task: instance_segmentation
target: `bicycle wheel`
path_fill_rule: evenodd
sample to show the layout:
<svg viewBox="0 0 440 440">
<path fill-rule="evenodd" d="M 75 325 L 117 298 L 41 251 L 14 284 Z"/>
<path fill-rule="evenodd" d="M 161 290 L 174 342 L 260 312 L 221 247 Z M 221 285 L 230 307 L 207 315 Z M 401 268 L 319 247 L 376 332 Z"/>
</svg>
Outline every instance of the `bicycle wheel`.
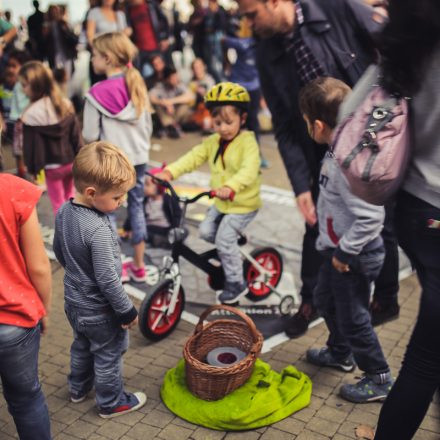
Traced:
<svg viewBox="0 0 440 440">
<path fill-rule="evenodd" d="M 247 297 L 254 301 L 259 301 L 264 299 L 270 295 L 271 291 L 270 287 L 276 287 L 281 279 L 283 268 L 283 263 L 281 254 L 275 249 L 270 247 L 256 249 L 251 252 L 251 256 L 265 269 L 273 273 L 266 283 L 264 277 L 259 271 L 249 260 L 245 260 L 243 268 L 245 281 L 247 282 L 249 290 Z"/>
<path fill-rule="evenodd" d="M 155 286 L 153 286 L 144 299 L 139 310 L 139 328 L 144 337 L 151 340 L 156 341 L 160 340 L 168 336 L 176 327 L 181 317 L 185 303 L 185 294 L 182 286 L 180 287 L 177 300 L 174 311 L 170 316 L 166 315 L 171 301 L 173 284 L 173 280 L 163 280 Z"/>
</svg>

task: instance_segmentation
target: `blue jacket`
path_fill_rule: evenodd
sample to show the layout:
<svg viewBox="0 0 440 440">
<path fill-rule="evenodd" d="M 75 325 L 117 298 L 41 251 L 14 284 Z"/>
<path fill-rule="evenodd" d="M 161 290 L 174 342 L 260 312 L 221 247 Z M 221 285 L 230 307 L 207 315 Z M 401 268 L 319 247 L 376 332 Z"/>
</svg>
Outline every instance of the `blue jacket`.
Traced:
<svg viewBox="0 0 440 440">
<path fill-rule="evenodd" d="M 242 38 L 227 36 L 224 40 L 224 46 L 227 48 L 231 48 L 236 51 L 237 57 L 235 62 L 231 68 L 231 73 L 228 79 L 233 82 L 241 85 L 249 91 L 253 91 L 259 89 L 260 85 L 256 63 L 256 43 L 254 38 Z"/>
<path fill-rule="evenodd" d="M 259 40 L 257 48 L 257 64 L 263 93 L 272 114 L 275 134 L 281 155 L 294 191 L 298 194 L 311 190 L 316 198 L 319 189 L 318 183 L 320 164 L 326 149 L 316 144 L 311 140 L 299 109 L 298 98 L 300 87 L 294 55 L 285 49 L 284 35 L 276 35 L 268 40 Z M 360 0 L 299 0 L 304 14 L 304 23 L 300 29 L 304 41 L 321 65 L 327 75 L 341 79 L 352 87 L 375 57 L 374 42 L 373 36 L 381 31 L 383 25 L 374 20 L 375 10 Z"/>
</svg>

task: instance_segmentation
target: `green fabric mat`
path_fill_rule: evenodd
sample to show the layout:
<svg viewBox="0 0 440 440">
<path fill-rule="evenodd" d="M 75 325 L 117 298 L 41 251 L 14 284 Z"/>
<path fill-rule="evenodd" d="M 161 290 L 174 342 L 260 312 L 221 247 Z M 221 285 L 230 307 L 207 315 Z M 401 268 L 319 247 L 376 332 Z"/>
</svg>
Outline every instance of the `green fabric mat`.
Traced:
<svg viewBox="0 0 440 440">
<path fill-rule="evenodd" d="M 292 366 L 285 367 L 281 373 L 274 372 L 268 364 L 257 358 L 252 375 L 245 384 L 220 400 L 216 401 L 206 401 L 198 398 L 189 391 L 186 385 L 184 360 L 182 358 L 175 368 L 170 369 L 165 376 L 161 391 L 161 398 L 170 411 L 189 422 L 212 429 L 237 431 L 253 429 L 272 424 L 309 405 L 311 397 L 312 385 L 310 378 Z"/>
</svg>

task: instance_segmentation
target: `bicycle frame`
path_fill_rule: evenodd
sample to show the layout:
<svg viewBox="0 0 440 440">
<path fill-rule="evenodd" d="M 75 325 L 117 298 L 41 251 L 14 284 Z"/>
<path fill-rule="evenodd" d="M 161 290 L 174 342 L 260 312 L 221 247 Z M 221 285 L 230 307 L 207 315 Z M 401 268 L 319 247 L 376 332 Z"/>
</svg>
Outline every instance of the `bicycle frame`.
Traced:
<svg viewBox="0 0 440 440">
<path fill-rule="evenodd" d="M 187 206 L 197 201 L 201 198 L 207 196 L 211 198 L 215 197 L 215 192 L 211 191 L 198 193 L 194 198 L 179 197 L 170 183 L 149 175 L 169 190 L 172 196 L 178 200 L 182 205 L 182 209 L 181 216 L 178 227 L 172 229 L 169 233 L 174 234 L 174 241 L 172 244 L 171 256 L 164 257 L 163 268 L 165 278 L 173 279 L 173 292 L 167 315 L 171 315 L 174 311 L 181 283 L 181 276 L 179 264 L 179 258 L 182 257 L 189 262 L 207 274 L 210 278 L 211 287 L 215 290 L 219 290 L 223 288 L 224 280 L 224 274 L 220 261 L 218 265 L 211 263 L 212 260 L 219 261 L 217 250 L 214 248 L 200 254 L 191 249 L 183 242 L 184 236 L 184 228 L 186 217 Z M 255 268 L 259 271 L 263 283 L 267 285 L 271 291 L 281 298 L 282 296 L 274 287 L 270 285 L 269 281 L 273 274 L 272 272 L 266 269 L 260 264 L 244 249 L 240 246 L 240 251 L 244 258 L 250 261 Z"/>
</svg>

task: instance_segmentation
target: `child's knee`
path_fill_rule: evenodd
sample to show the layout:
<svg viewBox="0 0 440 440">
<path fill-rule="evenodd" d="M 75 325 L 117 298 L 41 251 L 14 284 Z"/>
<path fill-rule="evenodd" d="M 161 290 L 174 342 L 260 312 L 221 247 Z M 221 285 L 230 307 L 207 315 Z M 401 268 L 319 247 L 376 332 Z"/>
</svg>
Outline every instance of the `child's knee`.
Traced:
<svg viewBox="0 0 440 440">
<path fill-rule="evenodd" d="M 205 224 L 202 222 L 199 227 L 199 237 L 204 240 L 210 243 L 214 243 L 215 241 L 216 231 L 211 228 L 210 225 Z"/>
</svg>

